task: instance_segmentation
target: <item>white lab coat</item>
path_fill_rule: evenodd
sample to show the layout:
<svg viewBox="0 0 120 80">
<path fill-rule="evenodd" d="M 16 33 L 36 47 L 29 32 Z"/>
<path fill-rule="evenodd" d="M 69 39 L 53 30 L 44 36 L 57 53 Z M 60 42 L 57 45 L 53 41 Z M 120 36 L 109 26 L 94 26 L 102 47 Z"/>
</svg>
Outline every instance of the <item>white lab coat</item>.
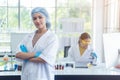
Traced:
<svg viewBox="0 0 120 80">
<path fill-rule="evenodd" d="M 83 54 L 84 55 L 80 55 L 79 47 L 78 43 L 77 45 L 71 46 L 68 52 L 68 57 L 67 58 L 71 60 L 72 62 L 73 60 L 76 64 L 79 63 L 85 63 L 86 64 L 90 62 L 91 60 L 92 62 L 91 56 L 90 56 L 92 51 L 94 50 L 89 46 L 88 47 Z"/>
<path fill-rule="evenodd" d="M 53 66 L 55 62 L 56 58 L 57 51 L 58 47 L 58 40 L 56 35 L 49 30 L 44 34 L 44 35 L 40 37 L 40 38 L 37 42 L 33 48 L 32 44 L 32 40 L 35 34 L 35 32 L 30 34 L 24 38 L 22 42 L 19 45 L 22 44 L 24 44 L 27 48 L 29 52 L 35 52 L 42 51 L 42 54 L 38 57 L 40 57 L 46 61 L 48 63 L 40 63 L 28 62 L 30 61 L 26 62 L 23 62 L 22 69 L 22 73 L 21 80 L 54 80 L 54 76 L 53 72 L 54 66 Z M 20 51 L 19 46 L 18 47 L 17 53 L 18 52 Z M 20 59 L 19 61 L 21 61 Z"/>
</svg>

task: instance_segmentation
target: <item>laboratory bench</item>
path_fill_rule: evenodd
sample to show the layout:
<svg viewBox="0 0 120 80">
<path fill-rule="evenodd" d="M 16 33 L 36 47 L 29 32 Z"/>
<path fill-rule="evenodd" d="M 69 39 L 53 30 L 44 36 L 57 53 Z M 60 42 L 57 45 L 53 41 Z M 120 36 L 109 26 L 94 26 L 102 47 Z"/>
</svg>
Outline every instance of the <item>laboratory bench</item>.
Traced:
<svg viewBox="0 0 120 80">
<path fill-rule="evenodd" d="M 113 69 L 99 68 L 101 67 L 97 68 L 76 68 L 72 69 L 60 70 L 55 70 L 55 78 L 54 76 L 55 80 L 120 80 L 120 70 L 114 69 Z"/>
<path fill-rule="evenodd" d="M 0 73 L 0 80 L 21 80 L 21 71 L 3 71 L 1 72 Z"/>
</svg>

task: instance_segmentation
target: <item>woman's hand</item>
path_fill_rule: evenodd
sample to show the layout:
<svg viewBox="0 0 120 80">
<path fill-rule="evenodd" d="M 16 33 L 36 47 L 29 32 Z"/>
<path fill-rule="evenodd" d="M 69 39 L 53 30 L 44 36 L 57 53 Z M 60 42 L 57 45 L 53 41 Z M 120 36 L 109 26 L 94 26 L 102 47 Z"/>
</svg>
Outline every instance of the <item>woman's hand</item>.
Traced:
<svg viewBox="0 0 120 80">
<path fill-rule="evenodd" d="M 120 64 L 119 64 L 114 67 L 116 68 L 120 68 Z"/>
<path fill-rule="evenodd" d="M 37 58 L 33 58 L 29 59 L 29 61 L 39 63 L 45 63 L 47 62 L 42 59 L 43 58 L 38 57 Z"/>
</svg>

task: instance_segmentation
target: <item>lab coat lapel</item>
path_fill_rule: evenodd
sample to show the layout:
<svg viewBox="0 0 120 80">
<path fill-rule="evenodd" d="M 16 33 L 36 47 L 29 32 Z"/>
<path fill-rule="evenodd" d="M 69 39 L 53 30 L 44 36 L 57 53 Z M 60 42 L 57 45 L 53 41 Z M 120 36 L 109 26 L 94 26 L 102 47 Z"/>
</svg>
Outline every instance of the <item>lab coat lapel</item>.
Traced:
<svg viewBox="0 0 120 80">
<path fill-rule="evenodd" d="M 74 52 L 75 55 L 74 56 L 76 61 L 79 61 L 80 57 L 81 57 L 79 49 L 79 45 L 77 45 L 74 51 L 75 53 Z"/>
<path fill-rule="evenodd" d="M 37 47 L 40 45 L 45 45 L 44 42 L 48 42 L 44 40 L 48 40 L 46 38 L 48 34 L 49 31 L 48 31 L 40 37 L 36 43 L 33 48 L 33 50 L 34 52 L 36 48 L 37 50 L 36 46 Z"/>
</svg>

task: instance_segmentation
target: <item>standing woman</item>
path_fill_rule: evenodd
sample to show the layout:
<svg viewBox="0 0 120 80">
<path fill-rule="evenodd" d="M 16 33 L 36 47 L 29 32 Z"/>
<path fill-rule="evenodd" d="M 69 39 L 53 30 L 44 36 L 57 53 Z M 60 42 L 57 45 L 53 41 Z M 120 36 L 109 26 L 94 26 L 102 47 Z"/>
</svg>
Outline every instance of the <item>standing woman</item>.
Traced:
<svg viewBox="0 0 120 80">
<path fill-rule="evenodd" d="M 35 26 L 36 26 L 37 30 L 36 30 L 32 33 L 31 33 L 22 40 L 20 44 L 19 44 L 17 49 L 16 52 L 16 56 L 17 60 L 22 61 L 23 63 L 22 67 L 22 71 L 21 80 L 54 80 L 54 75 L 52 71 L 53 71 L 54 67 L 53 65 L 54 65 L 56 58 L 56 56 L 58 48 L 58 40 L 56 35 L 49 30 L 50 26 L 51 26 L 50 19 L 48 13 L 45 8 L 39 7 L 37 7 L 33 9 L 31 13 L 32 19 Z"/>
<path fill-rule="evenodd" d="M 90 47 L 91 39 L 90 35 L 87 33 L 85 32 L 81 34 L 79 38 L 78 43 L 77 45 L 71 46 L 68 52 L 68 58 L 75 62 L 77 64 L 82 63 L 86 64 L 90 63 L 94 64 L 96 61 L 97 57 L 95 53 L 93 53 L 93 49 Z"/>
</svg>

